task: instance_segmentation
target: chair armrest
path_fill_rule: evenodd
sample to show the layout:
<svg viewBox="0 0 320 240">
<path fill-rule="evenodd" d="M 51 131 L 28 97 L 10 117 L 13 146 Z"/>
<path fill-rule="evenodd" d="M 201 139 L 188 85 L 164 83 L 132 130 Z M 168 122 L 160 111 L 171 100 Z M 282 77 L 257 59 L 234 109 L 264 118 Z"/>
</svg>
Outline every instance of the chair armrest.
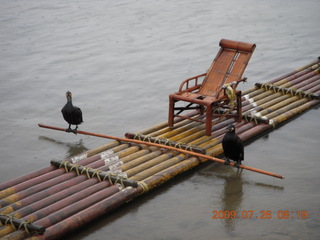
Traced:
<svg viewBox="0 0 320 240">
<path fill-rule="evenodd" d="M 231 83 L 228 84 L 235 90 L 240 82 L 246 82 L 247 78 L 245 77 L 240 80 L 231 82 Z M 226 87 L 226 85 L 224 85 L 220 88 L 223 89 L 227 88 Z"/>
<path fill-rule="evenodd" d="M 239 83 L 242 82 L 246 82 L 247 78 L 245 77 L 240 80 L 238 81 L 235 81 L 229 84 L 235 89 L 236 89 Z"/>
<path fill-rule="evenodd" d="M 244 82 L 248 79 L 246 78 L 247 77 L 243 78 L 240 80 L 229 83 L 230 87 L 231 86 L 235 91 L 237 87 L 240 82 Z M 224 85 L 219 89 L 217 96 L 219 96 L 219 95 L 221 91 L 226 89 L 226 87 L 228 86 Z"/>
<path fill-rule="evenodd" d="M 179 88 L 179 92 L 190 92 L 200 88 L 202 84 L 199 84 L 199 78 L 205 77 L 207 73 L 203 73 L 205 74 L 198 75 L 191 78 L 185 80 L 181 83 Z M 192 86 L 189 85 L 191 85 L 192 83 Z M 193 83 L 192 82 L 193 80 Z M 190 83 L 191 81 L 191 84 Z"/>
</svg>

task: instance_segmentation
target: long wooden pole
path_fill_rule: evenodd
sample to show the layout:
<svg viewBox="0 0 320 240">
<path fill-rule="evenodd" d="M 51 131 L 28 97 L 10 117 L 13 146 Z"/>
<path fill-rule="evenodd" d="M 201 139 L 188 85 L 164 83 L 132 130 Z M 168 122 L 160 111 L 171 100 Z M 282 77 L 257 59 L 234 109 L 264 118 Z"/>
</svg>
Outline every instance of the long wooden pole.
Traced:
<svg viewBox="0 0 320 240">
<path fill-rule="evenodd" d="M 204 158 L 209 160 L 221 163 L 224 163 L 224 160 L 210 156 L 194 152 L 169 146 L 159 144 L 132 139 L 125 138 L 121 138 L 107 135 L 88 132 L 82 131 L 77 131 L 78 134 L 90 135 L 93 136 L 111 139 L 119 141 L 136 143 L 139 144 L 143 144 L 171 150 L 190 155 L 195 156 L 200 158 Z M 241 165 L 238 167 L 248 170 L 275 177 L 277 178 L 284 179 L 284 176 L 274 173 L 262 170 L 247 166 L 243 165 Z M 54 130 L 62 131 L 66 131 L 66 129 L 62 128 L 55 127 L 42 124 L 37 124 L 40 126 L 38 127 L 46 128 Z M 234 166 L 234 163 L 230 163 L 231 166 Z"/>
</svg>

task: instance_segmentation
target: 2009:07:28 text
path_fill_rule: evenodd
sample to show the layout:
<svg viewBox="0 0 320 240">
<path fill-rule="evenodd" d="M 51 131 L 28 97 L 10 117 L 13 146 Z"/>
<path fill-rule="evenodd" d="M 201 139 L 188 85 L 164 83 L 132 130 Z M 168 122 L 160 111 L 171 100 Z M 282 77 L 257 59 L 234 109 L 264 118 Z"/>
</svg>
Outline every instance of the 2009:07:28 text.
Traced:
<svg viewBox="0 0 320 240">
<path fill-rule="evenodd" d="M 273 218 L 274 214 L 278 219 L 304 219 L 308 218 L 308 211 L 303 210 L 301 211 L 296 211 L 280 210 L 275 213 L 277 214 L 274 213 L 270 210 L 261 210 L 258 215 L 255 215 L 255 211 L 253 210 L 244 210 L 240 212 L 242 213 L 238 213 L 235 211 L 224 211 L 222 210 L 218 211 L 216 210 L 212 212 L 213 214 L 212 219 L 254 219 L 252 218 L 261 219 L 269 219 Z"/>
</svg>

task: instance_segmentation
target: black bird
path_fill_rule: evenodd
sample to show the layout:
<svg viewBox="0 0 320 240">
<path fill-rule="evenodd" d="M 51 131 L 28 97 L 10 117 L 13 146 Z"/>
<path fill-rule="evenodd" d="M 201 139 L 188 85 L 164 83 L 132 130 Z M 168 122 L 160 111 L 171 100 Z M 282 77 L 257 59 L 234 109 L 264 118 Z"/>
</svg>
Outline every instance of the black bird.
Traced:
<svg viewBox="0 0 320 240">
<path fill-rule="evenodd" d="M 83 122 L 82 113 L 81 109 L 79 107 L 73 106 L 72 101 L 72 93 L 69 91 L 67 91 L 66 94 L 67 102 L 61 111 L 64 119 L 69 123 L 69 126 L 66 132 L 72 132 L 76 134 L 77 134 L 78 125 L 82 123 Z M 76 125 L 76 127 L 75 129 L 71 129 L 71 125 Z"/>
<path fill-rule="evenodd" d="M 225 165 L 229 165 L 230 163 L 229 159 L 236 161 L 235 166 L 239 168 L 240 165 L 242 160 L 244 160 L 244 148 L 242 140 L 236 135 L 235 130 L 235 126 L 231 124 L 226 128 L 229 130 L 225 135 L 222 141 L 222 145 L 223 147 L 224 153 L 227 159 L 224 163 Z"/>
</svg>

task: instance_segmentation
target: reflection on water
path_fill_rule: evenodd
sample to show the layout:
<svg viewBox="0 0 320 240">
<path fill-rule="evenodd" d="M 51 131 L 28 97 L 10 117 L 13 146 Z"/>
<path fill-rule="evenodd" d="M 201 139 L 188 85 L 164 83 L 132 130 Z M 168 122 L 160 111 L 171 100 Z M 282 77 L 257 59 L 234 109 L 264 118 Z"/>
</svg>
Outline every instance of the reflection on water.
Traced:
<svg viewBox="0 0 320 240">
<path fill-rule="evenodd" d="M 234 211 L 237 213 L 239 213 L 241 209 L 241 204 L 243 200 L 243 185 L 244 183 L 242 177 L 242 173 L 243 169 L 237 169 L 237 170 L 236 174 L 230 176 L 226 178 L 225 177 L 225 182 L 224 187 L 221 198 L 221 210 L 224 211 Z M 230 218 L 229 219 L 227 215 L 224 220 L 224 224 L 225 228 L 229 231 L 231 231 L 235 230 L 235 226 L 237 219 Z"/>
<path fill-rule="evenodd" d="M 221 168 L 212 168 L 212 173 L 214 176 L 216 178 L 224 181 L 222 191 L 219 199 L 220 203 L 219 203 L 221 212 L 219 216 L 227 232 L 232 232 L 236 230 L 236 226 L 239 221 L 242 220 L 242 215 L 243 211 L 249 211 L 248 207 L 243 207 L 245 196 L 245 189 L 252 189 L 257 188 L 262 192 L 264 188 L 267 191 L 283 191 L 285 187 L 275 184 L 270 184 L 261 182 L 257 182 L 245 180 L 244 173 L 244 169 L 237 169 L 235 168 L 222 166 Z M 238 217 L 235 218 L 229 213 L 226 212 L 234 211 Z M 208 173 L 207 176 L 212 178 Z"/>
<path fill-rule="evenodd" d="M 39 136 L 39 140 L 49 141 L 50 142 L 59 145 L 63 145 L 67 147 L 68 149 L 66 153 L 65 158 L 68 158 L 78 154 L 84 152 L 88 150 L 89 149 L 85 147 L 83 142 L 81 138 L 78 142 L 76 142 L 68 143 L 57 140 L 49 137 L 43 136 Z"/>
</svg>

